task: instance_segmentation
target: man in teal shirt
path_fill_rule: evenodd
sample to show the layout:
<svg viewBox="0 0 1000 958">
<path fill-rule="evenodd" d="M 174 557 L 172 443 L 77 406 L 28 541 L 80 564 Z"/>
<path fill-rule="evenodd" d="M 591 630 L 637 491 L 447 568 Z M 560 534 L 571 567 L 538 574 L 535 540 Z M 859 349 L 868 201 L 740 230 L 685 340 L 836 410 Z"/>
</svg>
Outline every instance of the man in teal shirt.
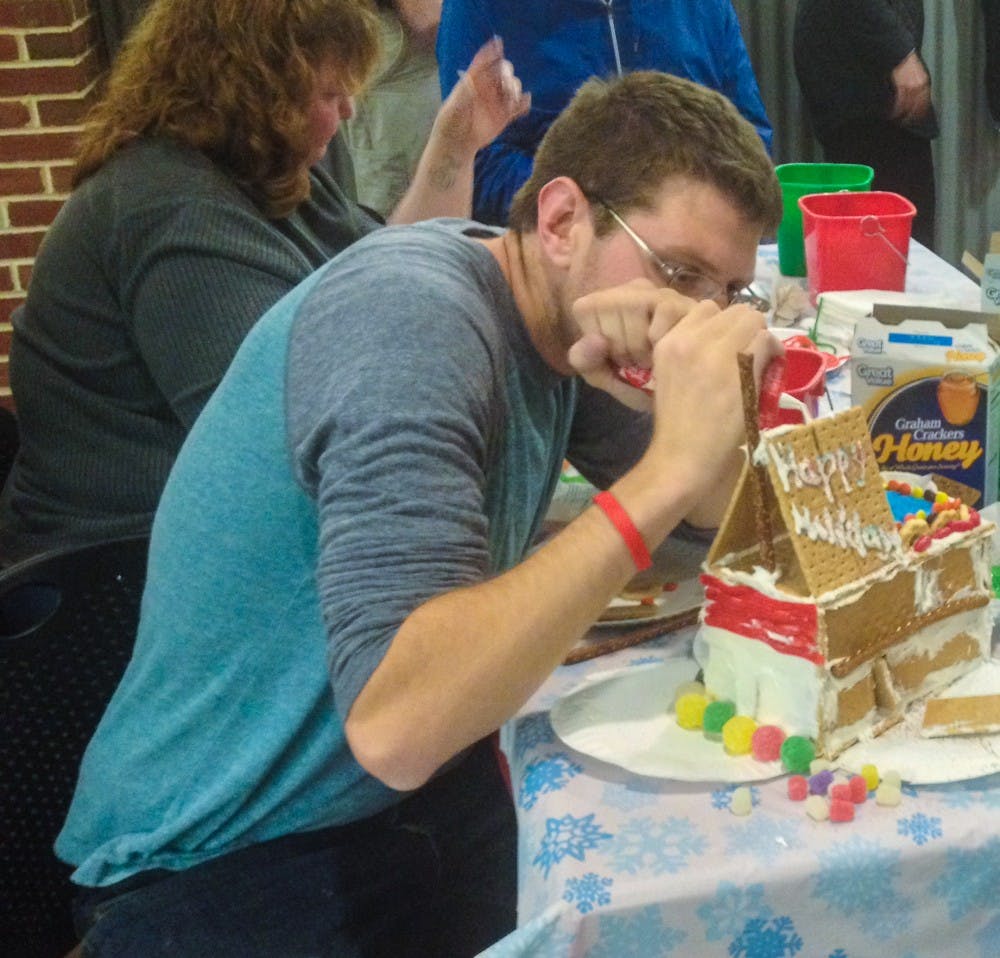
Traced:
<svg viewBox="0 0 1000 958">
<path fill-rule="evenodd" d="M 730 303 L 752 277 L 758 242 L 781 218 L 780 190 L 757 134 L 722 96 L 661 73 L 637 73 L 619 81 L 586 85 L 549 134 L 505 233 L 456 219 L 381 230 L 351 247 L 281 300 L 252 331 L 181 451 L 155 519 L 136 653 L 84 759 L 77 791 L 56 851 L 77 867 L 80 929 L 90 956 L 474 955 L 514 927 L 515 829 L 511 804 L 486 739 L 541 683 L 655 547 L 674 529 L 717 523 L 741 465 L 742 417 L 736 353 L 752 352 L 758 373 L 780 349 L 755 310 Z M 613 496 L 531 551 L 565 457 Z M 637 363 L 653 368 L 657 385 L 652 399 L 616 377 L 618 366 Z"/>
</svg>

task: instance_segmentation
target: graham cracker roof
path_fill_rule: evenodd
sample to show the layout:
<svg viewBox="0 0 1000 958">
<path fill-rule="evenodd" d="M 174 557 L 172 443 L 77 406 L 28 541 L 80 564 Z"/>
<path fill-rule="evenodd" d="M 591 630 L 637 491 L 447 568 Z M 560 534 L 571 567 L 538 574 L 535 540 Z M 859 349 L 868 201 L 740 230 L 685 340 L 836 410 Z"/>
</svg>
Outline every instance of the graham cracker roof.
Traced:
<svg viewBox="0 0 1000 958">
<path fill-rule="evenodd" d="M 877 570 L 888 561 L 901 557 L 901 547 L 896 525 L 885 496 L 863 412 L 857 407 L 801 426 L 763 431 L 758 451 L 767 461 L 761 475 L 774 535 L 788 535 L 795 564 L 811 595 L 819 596 Z M 707 561 L 710 566 L 724 560 L 725 556 L 750 549 L 759 542 L 752 471 L 754 467 L 748 462 Z M 781 579 L 790 578 L 796 569 L 781 569 Z"/>
</svg>

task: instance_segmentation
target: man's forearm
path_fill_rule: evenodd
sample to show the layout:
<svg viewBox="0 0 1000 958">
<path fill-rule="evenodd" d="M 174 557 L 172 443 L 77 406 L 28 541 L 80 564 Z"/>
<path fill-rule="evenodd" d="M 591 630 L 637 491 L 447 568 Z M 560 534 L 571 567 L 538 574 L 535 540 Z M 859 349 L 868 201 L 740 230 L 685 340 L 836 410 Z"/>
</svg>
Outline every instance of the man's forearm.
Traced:
<svg viewBox="0 0 1000 958">
<path fill-rule="evenodd" d="M 601 510 L 592 507 L 514 569 L 488 582 L 435 597 L 413 612 L 400 628 L 385 657 L 353 705 L 346 727 L 348 739 L 360 764 L 392 787 L 403 790 L 419 787 L 447 760 L 503 723 L 529 698 L 637 569 L 620 533 Z M 641 533 L 648 548 L 655 549 L 691 508 L 691 486 L 654 477 L 663 473 L 639 466 L 612 487 L 615 494 Z"/>
</svg>

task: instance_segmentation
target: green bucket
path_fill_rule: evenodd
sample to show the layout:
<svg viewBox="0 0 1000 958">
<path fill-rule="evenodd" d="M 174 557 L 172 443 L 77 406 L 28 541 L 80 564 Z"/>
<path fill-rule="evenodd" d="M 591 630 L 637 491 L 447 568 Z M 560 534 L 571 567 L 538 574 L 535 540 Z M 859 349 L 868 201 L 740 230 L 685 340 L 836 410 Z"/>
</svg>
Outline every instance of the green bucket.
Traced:
<svg viewBox="0 0 1000 958">
<path fill-rule="evenodd" d="M 806 266 L 803 236 L 802 214 L 798 204 L 799 197 L 810 194 L 845 191 L 862 192 L 870 190 L 874 172 L 871 166 L 856 164 L 828 163 L 789 163 L 776 166 L 775 171 L 781 187 L 783 199 L 783 217 L 778 229 L 779 268 L 782 274 L 788 276 L 806 276 Z"/>
</svg>

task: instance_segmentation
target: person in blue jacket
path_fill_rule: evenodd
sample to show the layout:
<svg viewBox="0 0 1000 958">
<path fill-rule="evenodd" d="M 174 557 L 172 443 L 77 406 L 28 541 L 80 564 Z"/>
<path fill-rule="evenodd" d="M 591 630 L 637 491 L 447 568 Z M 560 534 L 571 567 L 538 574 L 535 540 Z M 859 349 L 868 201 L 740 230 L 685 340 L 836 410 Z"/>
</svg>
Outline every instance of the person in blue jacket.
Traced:
<svg viewBox="0 0 1000 958">
<path fill-rule="evenodd" d="M 503 38 L 508 57 L 533 101 L 530 112 L 512 124 L 476 157 L 473 216 L 482 223 L 505 225 L 512 196 L 531 173 L 535 151 L 545 131 L 579 86 L 591 76 L 605 77 L 642 69 L 656 69 L 683 77 L 723 93 L 756 128 L 770 153 L 773 133 L 741 32 L 739 20 L 730 0 L 453 0 L 444 0 L 437 41 L 437 53 L 442 96 L 447 96 L 476 50 L 493 35 Z"/>
</svg>

